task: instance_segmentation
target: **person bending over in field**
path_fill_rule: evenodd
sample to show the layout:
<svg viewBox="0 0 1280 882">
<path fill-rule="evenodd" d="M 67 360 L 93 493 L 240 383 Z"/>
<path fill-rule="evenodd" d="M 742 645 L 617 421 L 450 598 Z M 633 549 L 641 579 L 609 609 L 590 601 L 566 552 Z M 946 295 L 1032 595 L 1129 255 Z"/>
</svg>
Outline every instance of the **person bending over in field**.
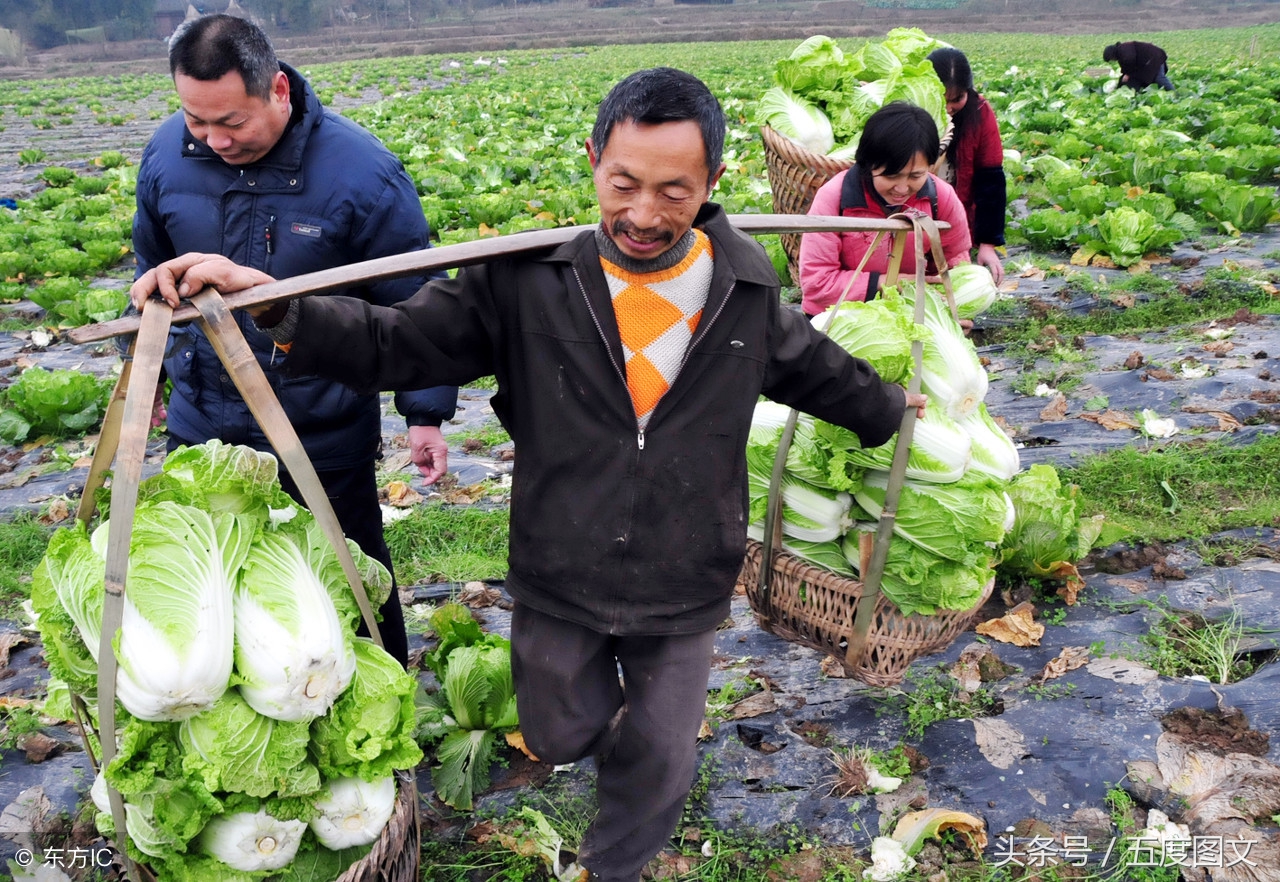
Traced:
<svg viewBox="0 0 1280 882">
<path fill-rule="evenodd" d="M 1121 72 L 1116 86 L 1127 86 L 1138 92 L 1155 83 L 1167 90 L 1175 89 L 1167 75 L 1167 53 L 1157 45 L 1147 42 L 1129 41 L 1113 43 L 1104 48 L 1103 55 L 1104 61 L 1118 63 Z"/>
</svg>

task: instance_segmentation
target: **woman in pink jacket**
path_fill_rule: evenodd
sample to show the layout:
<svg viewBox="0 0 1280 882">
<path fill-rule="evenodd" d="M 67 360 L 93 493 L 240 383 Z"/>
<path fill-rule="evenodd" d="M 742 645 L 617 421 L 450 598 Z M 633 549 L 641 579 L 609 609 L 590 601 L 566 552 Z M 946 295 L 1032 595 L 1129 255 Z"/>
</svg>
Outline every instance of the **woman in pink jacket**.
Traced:
<svg viewBox="0 0 1280 882">
<path fill-rule="evenodd" d="M 971 242 L 964 208 L 952 187 L 929 171 L 941 152 L 936 123 L 925 110 L 905 102 L 892 102 L 871 115 L 864 127 L 851 168 L 836 175 L 818 190 L 808 214 L 883 219 L 900 212 L 916 211 L 951 225 L 939 235 L 948 267 L 968 261 Z M 804 313 L 816 316 L 836 302 L 854 277 L 854 272 L 875 238 L 875 232 L 807 233 L 802 236 L 799 263 Z M 889 262 L 891 241 L 887 233 L 854 282 L 848 300 L 873 299 L 882 286 Z M 901 269 L 903 275 L 915 274 L 914 235 L 909 233 Z M 939 269 L 933 265 L 929 244 L 925 243 L 926 273 L 935 282 Z"/>
</svg>

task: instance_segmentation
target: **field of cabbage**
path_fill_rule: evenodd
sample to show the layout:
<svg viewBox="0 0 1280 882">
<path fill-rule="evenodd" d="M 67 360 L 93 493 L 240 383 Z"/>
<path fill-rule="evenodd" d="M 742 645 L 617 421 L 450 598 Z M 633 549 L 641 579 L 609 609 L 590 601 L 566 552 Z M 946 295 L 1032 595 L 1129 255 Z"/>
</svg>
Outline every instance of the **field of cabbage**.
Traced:
<svg viewBox="0 0 1280 882">
<path fill-rule="evenodd" d="M 1280 26 L 1133 36 L 933 35 L 967 51 L 1005 134 L 1010 199 L 1007 239 L 1019 269 L 1011 276 L 1071 263 L 1139 272 L 1158 267 L 1176 248 L 1205 251 L 1232 242 L 1231 262 L 1199 274 L 1257 313 L 1275 313 L 1280 218 Z M 800 41 L 588 47 L 579 49 L 407 57 L 307 66 L 304 71 L 324 100 L 372 130 L 403 159 L 441 244 L 598 219 L 584 147 L 599 99 L 626 72 L 660 63 L 685 68 L 703 77 L 730 116 L 727 170 L 715 198 L 735 214 L 773 210 L 756 112 L 775 66 Z M 46 444 L 51 438 L 80 438 L 99 426 L 116 350 L 101 346 L 106 358 L 58 341 L 58 329 L 116 317 L 132 274 L 129 240 L 138 157 L 159 120 L 178 105 L 163 74 L 0 84 L 0 313 L 12 359 L 0 359 L 0 484 L 50 506 L 52 483 L 22 486 L 35 469 L 62 468 L 81 487 L 86 441 Z M 1187 702 L 1188 678 L 1136 681 L 1122 694 L 1129 670 L 1049 683 L 1049 666 L 1065 648 L 1084 649 L 1115 668 L 1126 660 L 1102 656 L 1139 628 L 1134 577 L 1096 577 L 1089 588 L 1103 599 L 1068 609 L 1046 598 L 1038 617 L 1054 629 L 1040 645 L 999 648 L 1025 672 L 1001 687 L 1008 714 L 990 726 L 939 728 L 915 740 L 937 764 L 928 778 L 933 800 L 986 814 L 994 839 L 1017 818 L 1039 818 L 1079 840 L 1111 833 L 1106 810 L 1133 758 L 1160 732 L 1155 713 Z M 1000 415 L 1022 431 L 1024 468 L 1052 446 L 1094 440 L 1080 425 L 1146 451 L 1165 434 L 1124 420 L 1137 401 L 1178 417 L 1184 436 L 1230 433 L 1231 406 L 1253 403 L 1248 429 L 1266 430 L 1275 422 L 1273 317 L 1252 314 L 1246 307 L 1235 342 L 1218 340 L 1197 350 L 1197 339 L 1170 331 L 1166 340 L 1103 327 L 1045 326 L 1034 346 L 986 351 L 988 373 L 1001 383 Z M 805 835 L 830 846 L 865 850 L 862 822 L 878 816 L 825 791 L 833 745 L 905 739 L 910 705 L 894 705 L 884 719 L 868 698 L 832 679 L 816 659 L 788 654 L 766 640 L 749 615 L 740 615 L 734 666 L 718 672 L 708 714 L 716 734 L 704 745 L 698 810 L 727 831 L 803 822 Z M 1250 623 L 1274 609 L 1265 557 L 1275 552 L 1236 542 L 1243 566 L 1203 561 L 1186 549 L 1152 551 L 1164 574 L 1184 565 L 1192 574 L 1143 577 L 1151 595 L 1167 591 L 1190 609 L 1239 589 L 1239 598 Z M 1168 49 L 1175 93 L 1114 89 L 1115 76 L 1101 62 L 1101 48 L 1114 39 L 1147 36 Z M 1226 483 L 1219 473 L 1191 469 L 1211 456 L 1189 443 L 1165 458 L 1186 474 L 1162 475 L 1151 519 L 1174 523 L 1159 538 L 1181 539 L 1193 491 Z M 1259 733 L 1276 732 L 1275 665 L 1254 682 L 1224 687 L 1217 700 L 1247 710 Z M 782 703 L 749 725 L 727 726 L 730 706 L 765 679 L 798 704 Z M 776 752 L 744 747 L 753 731 L 770 737 L 804 718 L 813 750 Z M 464 878 L 444 850 L 452 830 L 442 825 L 428 834 L 425 878 Z M 1175 285 L 1148 275 L 1106 301 L 1118 305 L 1152 281 L 1147 325 L 1162 332 L 1185 322 L 1162 321 L 1156 294 Z M 706 860 L 681 878 L 720 881 L 754 876 L 716 875 L 718 832 L 692 847 Z M 1273 506 L 1264 517 L 1242 510 L 1230 524 L 1267 529 L 1275 537 Z M 73 806 L 78 796 L 70 773 L 53 799 Z M 9 776 L 11 785 L 42 773 L 38 760 Z M 737 763 L 764 785 L 741 793 Z M 787 263 L 775 237 L 764 238 L 782 275 Z M 1274 808 L 1251 815 L 1268 830 L 1280 822 Z M 1170 882 L 1178 872 L 1113 878 Z M 451 435 L 451 465 L 466 459 Z M 1242 280 L 1248 260 L 1263 280 Z M 1219 528 L 1189 528 L 1198 542 Z M 24 688 L 21 677 L 10 678 L 6 695 Z M 928 695 L 927 678 L 916 683 L 914 694 Z"/>
<path fill-rule="evenodd" d="M 1004 133 L 1010 194 L 1009 242 L 1040 252 L 1073 252 L 1078 260 L 1142 267 L 1144 257 L 1202 237 L 1245 234 L 1280 218 L 1276 188 L 1280 163 L 1280 25 L 1253 28 L 1165 33 L 1155 37 L 1169 51 L 1176 92 L 1115 90 L 1099 58 L 1110 37 L 934 34 L 969 53 L 979 89 L 994 105 Z M 444 244 L 538 227 L 591 222 L 596 218 L 588 165 L 582 148 L 600 99 L 620 75 L 661 63 L 688 69 L 706 80 L 722 101 L 731 122 L 725 157 L 728 168 L 715 197 L 732 212 L 768 212 L 771 202 L 756 114 L 757 100 L 772 83 L 773 65 L 799 41 L 647 45 L 370 60 L 306 68 L 321 97 L 376 132 L 403 160 L 419 189 L 428 218 Z M 7 183 L 36 178 L 46 185 L 0 216 L 0 300 L 32 298 L 66 325 L 107 316 L 123 295 L 86 294 L 86 283 L 111 271 L 125 272 L 136 160 L 153 123 L 177 104 L 167 77 L 156 75 L 0 84 L 1 163 Z M 768 241 L 781 272 L 786 270 L 779 245 Z"/>
</svg>

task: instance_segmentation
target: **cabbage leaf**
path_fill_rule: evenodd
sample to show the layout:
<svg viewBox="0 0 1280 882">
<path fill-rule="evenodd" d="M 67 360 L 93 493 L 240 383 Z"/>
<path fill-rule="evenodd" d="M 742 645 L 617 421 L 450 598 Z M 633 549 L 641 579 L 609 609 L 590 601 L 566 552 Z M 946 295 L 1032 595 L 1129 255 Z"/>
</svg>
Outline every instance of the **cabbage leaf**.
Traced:
<svg viewBox="0 0 1280 882">
<path fill-rule="evenodd" d="M 337 700 L 327 714 L 313 721 L 311 751 L 324 779 L 355 776 L 370 782 L 387 776 L 397 769 L 413 768 L 422 758 L 422 752 L 414 740 L 414 699 L 416 680 L 393 657 L 366 638 L 355 638 L 352 643 L 357 665 L 350 686 Z"/>
</svg>

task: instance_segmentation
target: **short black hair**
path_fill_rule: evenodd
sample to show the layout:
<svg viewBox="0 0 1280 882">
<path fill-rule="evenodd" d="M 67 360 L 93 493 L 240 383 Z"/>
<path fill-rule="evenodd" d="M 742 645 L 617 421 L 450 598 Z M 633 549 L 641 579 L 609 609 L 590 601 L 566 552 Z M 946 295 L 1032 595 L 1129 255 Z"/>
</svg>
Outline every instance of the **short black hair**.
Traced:
<svg viewBox="0 0 1280 882">
<path fill-rule="evenodd" d="M 930 167 L 937 161 L 940 150 L 940 140 L 936 123 L 926 110 L 904 101 L 894 101 L 882 107 L 871 115 L 865 123 L 855 153 L 855 163 L 867 172 L 882 168 L 885 174 L 896 174 L 909 164 L 918 153 L 923 154 Z"/>
<path fill-rule="evenodd" d="M 1108 62 L 1117 60 L 1119 56 L 1120 43 L 1116 42 L 1105 47 L 1103 51 L 1103 60 Z"/>
<path fill-rule="evenodd" d="M 658 67 L 634 72 L 614 86 L 599 106 L 596 120 L 592 133 L 592 140 L 597 156 L 602 155 L 615 125 L 628 121 L 640 124 L 655 124 L 692 120 L 698 123 L 703 139 L 709 181 L 720 167 L 726 130 L 725 116 L 719 102 L 703 82 L 691 74 L 668 67 Z"/>
<path fill-rule="evenodd" d="M 179 73 L 200 81 L 214 81 L 232 71 L 239 73 L 249 96 L 264 99 L 270 96 L 275 76 L 280 70 L 278 59 L 268 37 L 260 28 L 245 19 L 225 14 L 212 14 L 179 25 L 169 40 L 169 58 L 171 77 Z"/>
</svg>

